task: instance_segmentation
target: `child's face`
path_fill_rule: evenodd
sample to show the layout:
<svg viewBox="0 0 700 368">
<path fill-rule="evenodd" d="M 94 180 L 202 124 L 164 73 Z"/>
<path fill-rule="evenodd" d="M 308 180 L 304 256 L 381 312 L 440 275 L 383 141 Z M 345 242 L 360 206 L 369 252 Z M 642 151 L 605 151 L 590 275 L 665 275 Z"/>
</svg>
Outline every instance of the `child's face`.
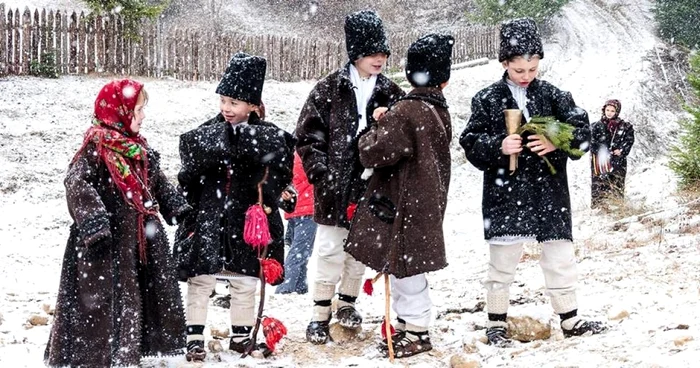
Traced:
<svg viewBox="0 0 700 368">
<path fill-rule="evenodd" d="M 140 129 L 142 123 L 145 118 L 145 114 L 144 109 L 146 100 L 143 92 L 139 94 L 134 110 L 132 121 L 129 128 L 132 133 L 137 134 L 139 133 Z"/>
<path fill-rule="evenodd" d="M 239 100 L 226 96 L 220 96 L 220 109 L 223 116 L 228 123 L 236 124 L 247 121 L 249 115 L 252 110 L 253 112 L 253 106 L 247 102 Z"/>
<path fill-rule="evenodd" d="M 386 54 L 382 53 L 377 53 L 371 55 L 362 57 L 356 60 L 354 64 L 361 76 L 366 78 L 372 75 L 377 75 L 381 73 L 382 69 L 388 58 Z"/>
<path fill-rule="evenodd" d="M 538 76 L 538 69 L 540 58 L 536 55 L 528 59 L 521 57 L 517 57 L 510 61 L 505 61 L 502 63 L 508 74 L 508 78 L 522 87 L 526 87 Z"/>
<path fill-rule="evenodd" d="M 605 108 L 604 112 L 606 117 L 609 119 L 613 118 L 616 114 L 616 110 L 614 106 L 608 105 Z"/>
</svg>

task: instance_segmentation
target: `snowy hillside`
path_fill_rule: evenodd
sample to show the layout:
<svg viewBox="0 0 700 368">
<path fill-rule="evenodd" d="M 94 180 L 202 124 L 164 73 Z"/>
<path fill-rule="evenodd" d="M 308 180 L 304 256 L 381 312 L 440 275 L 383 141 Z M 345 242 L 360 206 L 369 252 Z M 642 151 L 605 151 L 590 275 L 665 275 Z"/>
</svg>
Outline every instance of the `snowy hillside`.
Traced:
<svg viewBox="0 0 700 368">
<path fill-rule="evenodd" d="M 517 344 L 513 349 L 496 349 L 483 343 L 485 315 L 478 304 L 485 298 L 480 282 L 486 274 L 487 248 L 482 238 L 481 201 L 481 174 L 467 163 L 454 140 L 453 172 L 445 231 L 447 240 L 449 268 L 428 275 L 437 317 L 431 330 L 434 351 L 398 362 L 396 366 L 425 367 L 448 367 L 455 354 L 489 367 L 695 367 L 700 348 L 698 305 L 700 270 L 700 206 L 675 195 L 675 182 L 665 164 L 665 152 L 677 128 L 675 123 L 682 113 L 665 99 L 666 86 L 647 57 L 657 43 L 649 10 L 651 1 L 573 0 L 556 24 L 554 42 L 546 44 L 542 77 L 572 93 L 576 101 L 597 120 L 602 103 L 610 97 L 622 100 L 622 117 L 634 123 L 638 134 L 628 177 L 627 204 L 609 215 L 591 211 L 588 155 L 569 166 L 580 277 L 579 298 L 581 315 L 604 320 L 613 328 L 603 335 L 564 340 L 546 296 L 536 244 L 528 247 L 511 292 L 511 316 L 528 316 L 552 324 L 552 337 L 546 340 Z M 65 169 L 88 126 L 94 97 L 107 78 L 66 77 L 56 80 L 14 77 L 0 79 L 0 367 L 40 367 L 51 323 L 50 311 L 56 298 L 62 257 L 71 221 L 66 208 L 63 184 Z M 360 296 L 357 306 L 367 319 L 359 339 L 345 344 L 310 345 L 303 339 L 312 304 L 310 296 L 269 296 L 265 311 L 283 320 L 290 330 L 275 356 L 268 360 L 244 359 L 225 352 L 201 365 L 186 364 L 183 357 L 145 359 L 145 367 L 390 367 L 375 348 L 384 299 L 380 291 L 374 297 Z M 151 95 L 142 132 L 163 157 L 163 169 L 173 180 L 179 167 L 178 135 L 217 113 L 218 103 L 214 84 L 142 79 Z M 496 61 L 486 65 L 454 72 L 446 92 L 456 135 L 464 128 L 470 112 L 470 99 L 477 91 L 501 77 L 502 68 Z M 287 83 L 267 81 L 263 96 L 270 120 L 291 131 L 313 82 Z M 227 327 L 228 311 L 212 306 L 208 327 Z M 42 317 L 48 317 L 48 325 L 42 325 Z"/>
</svg>

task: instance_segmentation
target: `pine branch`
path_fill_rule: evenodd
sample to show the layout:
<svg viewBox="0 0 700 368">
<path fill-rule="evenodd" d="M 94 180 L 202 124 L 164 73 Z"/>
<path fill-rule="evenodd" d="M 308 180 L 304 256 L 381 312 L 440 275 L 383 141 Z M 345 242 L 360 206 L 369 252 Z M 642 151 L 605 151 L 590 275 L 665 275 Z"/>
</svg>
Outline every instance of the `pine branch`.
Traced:
<svg viewBox="0 0 700 368">
<path fill-rule="evenodd" d="M 532 118 L 529 122 L 520 127 L 516 133 L 520 134 L 527 132 L 539 135 L 550 141 L 555 147 L 572 156 L 579 157 L 583 156 L 584 152 L 579 149 L 570 147 L 574 137 L 574 133 L 575 127 L 569 124 L 560 122 L 553 117 L 543 117 L 537 116 Z M 552 174 L 556 174 L 556 170 L 549 160 L 544 156 L 542 157 Z"/>
</svg>

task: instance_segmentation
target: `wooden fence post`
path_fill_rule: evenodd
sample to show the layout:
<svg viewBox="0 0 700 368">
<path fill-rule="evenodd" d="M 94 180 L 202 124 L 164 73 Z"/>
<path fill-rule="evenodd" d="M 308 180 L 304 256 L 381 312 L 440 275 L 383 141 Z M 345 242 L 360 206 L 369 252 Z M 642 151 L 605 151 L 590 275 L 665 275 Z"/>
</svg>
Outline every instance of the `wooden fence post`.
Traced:
<svg viewBox="0 0 700 368">
<path fill-rule="evenodd" d="M 47 29 L 48 29 L 47 24 L 47 14 L 46 9 L 42 9 L 40 21 L 38 25 L 39 39 L 40 39 L 39 44 L 40 48 L 39 53 L 40 58 L 39 58 L 42 63 L 44 62 L 43 54 L 48 52 L 47 45 L 48 34 Z"/>
<path fill-rule="evenodd" d="M 26 7 L 22 17 L 22 23 L 21 30 L 22 34 L 21 39 L 21 74 L 29 74 L 31 55 L 31 13 L 28 7 Z"/>
<path fill-rule="evenodd" d="M 86 21 L 86 54 L 87 62 L 86 60 L 87 74 L 95 72 L 96 68 L 96 59 L 97 55 L 96 40 L 96 30 L 95 25 L 97 17 L 92 18 L 87 16 Z"/>
<path fill-rule="evenodd" d="M 69 73 L 70 61 L 69 49 L 70 43 L 70 39 L 68 31 L 68 27 L 69 23 L 68 20 L 68 12 L 62 14 L 61 33 L 61 52 L 63 61 L 62 62 L 62 73 L 67 74 Z"/>
<path fill-rule="evenodd" d="M 77 15 L 74 11 L 71 15 L 71 20 L 68 29 L 69 55 L 69 73 L 77 73 L 78 69 L 78 65 L 77 61 L 78 55 L 78 24 Z"/>
<path fill-rule="evenodd" d="M 53 52 L 54 56 L 54 62 L 58 61 L 56 55 L 55 36 L 55 25 L 54 20 L 55 22 L 54 10 L 50 10 L 47 17 L 46 29 L 47 51 Z"/>
<path fill-rule="evenodd" d="M 105 30 L 104 34 L 105 50 L 105 56 L 104 71 L 108 73 L 113 72 L 114 60 L 113 62 L 114 52 L 114 46 L 113 42 L 114 32 L 114 16 L 104 17 L 103 22 Z"/>
<path fill-rule="evenodd" d="M 8 24 L 6 19 L 5 8 L 4 3 L 0 3 L 0 77 L 8 74 L 9 65 L 8 60 L 8 50 L 10 46 L 7 42 Z"/>
<path fill-rule="evenodd" d="M 115 60 L 113 72 L 118 75 L 124 74 L 123 73 L 124 68 L 123 45 L 125 38 L 125 30 L 122 16 L 114 16 L 115 33 L 114 34 L 115 56 Z"/>
<path fill-rule="evenodd" d="M 78 60 L 78 73 L 83 74 L 87 73 L 86 66 L 86 62 L 90 55 L 89 51 L 87 49 L 87 42 L 86 23 L 85 14 L 81 10 L 78 20 Z"/>
<path fill-rule="evenodd" d="M 31 22 L 31 55 L 30 62 L 38 62 L 40 53 L 39 48 L 40 50 L 40 23 L 39 12 L 36 8 L 33 14 L 33 19 L 29 22 Z"/>
</svg>

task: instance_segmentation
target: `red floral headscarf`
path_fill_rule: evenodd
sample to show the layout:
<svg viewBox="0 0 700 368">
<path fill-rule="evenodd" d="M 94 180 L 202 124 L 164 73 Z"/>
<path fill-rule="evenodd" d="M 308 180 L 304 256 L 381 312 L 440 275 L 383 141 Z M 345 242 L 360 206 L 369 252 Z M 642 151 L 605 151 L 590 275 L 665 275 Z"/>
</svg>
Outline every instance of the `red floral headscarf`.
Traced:
<svg viewBox="0 0 700 368">
<path fill-rule="evenodd" d="M 86 131 L 82 146 L 73 159 L 73 163 L 79 158 L 88 144 L 92 143 L 96 145 L 97 153 L 108 169 L 112 180 L 118 188 L 126 202 L 140 214 L 139 237 L 139 249 L 141 258 L 145 263 L 145 240 L 143 232 L 143 216 L 149 214 L 157 214 L 153 199 L 148 191 L 148 174 L 147 141 L 137 133 L 132 132 L 130 127 L 134 114 L 134 110 L 143 87 L 142 83 L 128 79 L 112 81 L 103 86 L 95 100 L 94 109 L 93 125 Z"/>
</svg>

